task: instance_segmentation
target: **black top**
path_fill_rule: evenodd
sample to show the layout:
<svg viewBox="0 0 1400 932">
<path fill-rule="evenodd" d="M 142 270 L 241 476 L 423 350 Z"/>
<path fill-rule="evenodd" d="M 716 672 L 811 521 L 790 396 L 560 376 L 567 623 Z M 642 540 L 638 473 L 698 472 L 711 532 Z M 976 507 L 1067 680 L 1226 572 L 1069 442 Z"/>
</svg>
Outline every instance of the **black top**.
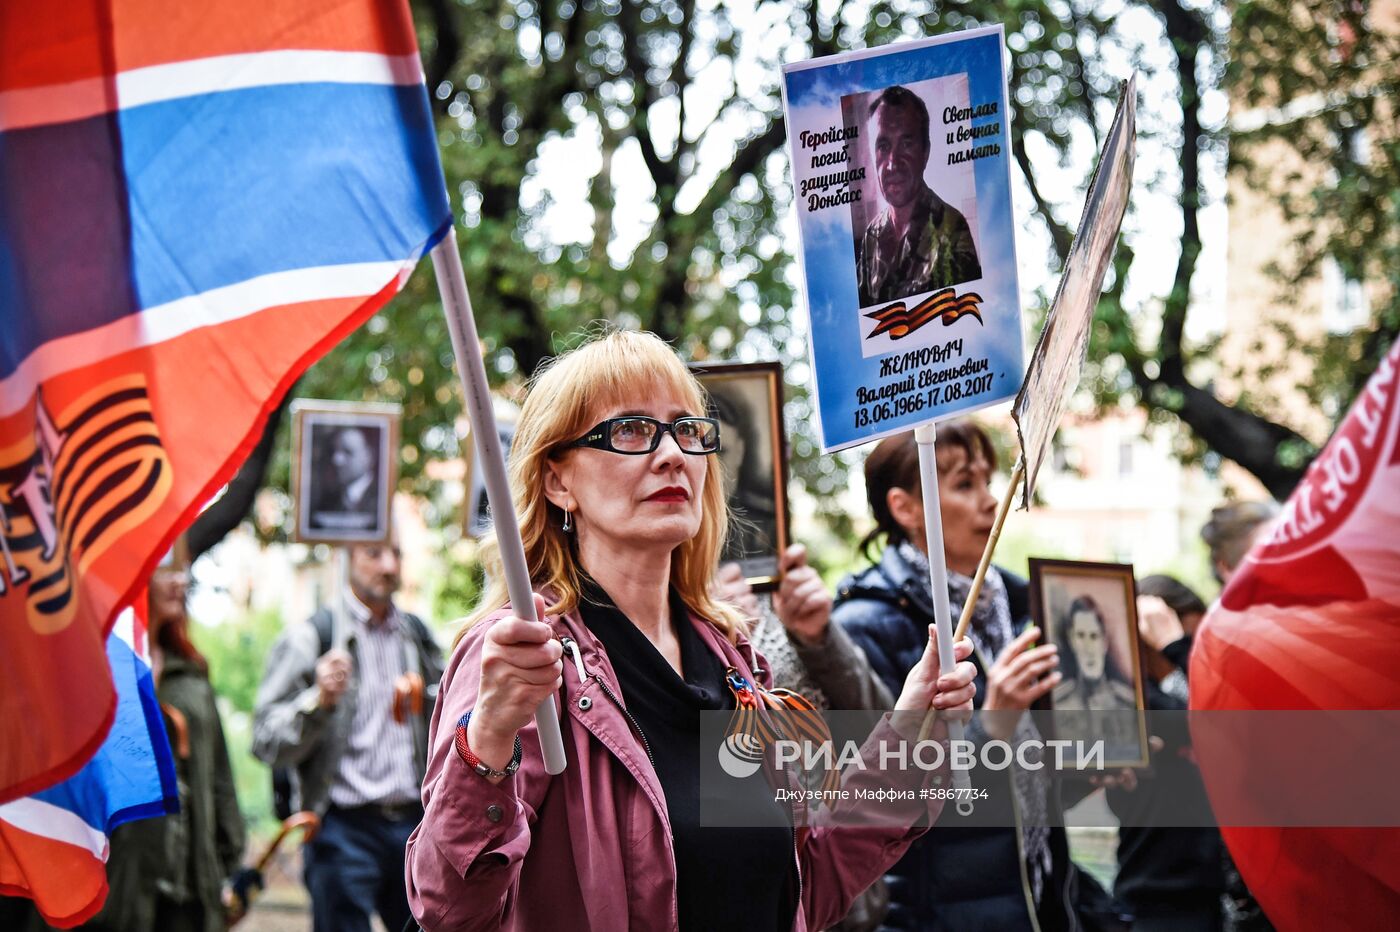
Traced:
<svg viewBox="0 0 1400 932">
<path fill-rule="evenodd" d="M 596 583 L 586 582 L 580 608 L 583 621 L 602 643 L 618 679 L 622 699 L 645 738 L 665 797 L 676 861 L 679 926 L 682 931 L 724 929 L 790 931 L 796 913 L 793 835 L 790 826 L 782 824 L 785 814 L 761 773 L 744 783 L 766 827 L 705 827 L 701 825 L 700 712 L 734 708 L 734 699 L 725 682 L 725 664 L 706 647 L 674 589 L 670 597 L 671 620 L 679 642 L 684 680 Z"/>
<path fill-rule="evenodd" d="M 1117 857 L 1119 866 L 1114 885 L 1114 894 L 1140 917 L 1160 916 L 1202 904 L 1216 904 L 1225 888 L 1223 845 L 1218 828 L 1206 827 L 1213 822 L 1208 796 L 1197 766 L 1183 753 L 1191 744 L 1184 714 L 1188 704 L 1166 693 L 1149 680 L 1144 684 L 1150 731 L 1165 740 L 1164 750 L 1153 755 L 1152 771 L 1133 791 L 1109 790 L 1106 795 L 1111 809 L 1121 819 Z M 1186 636 L 1163 649 L 1163 654 L 1186 673 L 1192 640 Z M 1202 827 L 1149 827 L 1160 821 L 1193 820 L 1192 812 Z M 1166 714 L 1152 717 L 1154 711 Z"/>
</svg>

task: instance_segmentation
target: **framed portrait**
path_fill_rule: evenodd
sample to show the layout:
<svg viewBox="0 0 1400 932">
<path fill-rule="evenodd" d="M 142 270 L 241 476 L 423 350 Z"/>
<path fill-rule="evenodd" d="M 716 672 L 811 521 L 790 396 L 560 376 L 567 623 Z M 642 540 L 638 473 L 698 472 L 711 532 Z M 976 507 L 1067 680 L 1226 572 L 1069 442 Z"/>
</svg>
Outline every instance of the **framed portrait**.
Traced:
<svg viewBox="0 0 1400 932">
<path fill-rule="evenodd" d="M 1149 754 L 1144 717 L 1144 687 L 1138 639 L 1135 584 L 1132 565 L 1031 558 L 1030 563 L 1031 611 L 1047 642 L 1058 646 L 1062 679 L 1038 708 L 1049 709 L 1056 737 L 1090 743 L 1101 740 L 1104 744 L 1104 763 L 1107 768 L 1148 766 Z"/>
<path fill-rule="evenodd" d="M 401 410 L 398 405 L 309 400 L 297 400 L 292 403 L 293 422 L 292 486 L 295 503 L 295 540 L 308 543 L 350 544 L 386 541 L 391 535 L 390 504 L 397 477 L 397 456 Z"/>
<path fill-rule="evenodd" d="M 718 455 L 731 516 L 730 533 L 721 561 L 738 563 L 755 591 L 773 590 L 778 585 L 780 557 L 788 542 L 787 487 L 787 456 L 782 414 L 783 384 L 781 364 L 771 363 L 696 365 L 691 367 L 708 393 L 709 414 L 720 422 L 721 450 Z"/>
<path fill-rule="evenodd" d="M 474 436 L 475 425 L 467 420 L 467 434 L 462 440 L 463 458 L 465 462 L 463 532 L 467 537 L 477 539 L 489 534 L 492 524 L 483 471 L 479 467 L 478 454 Z M 502 450 L 508 459 L 515 432 L 519 414 L 518 406 L 498 398 L 493 404 L 497 431 Z"/>
</svg>

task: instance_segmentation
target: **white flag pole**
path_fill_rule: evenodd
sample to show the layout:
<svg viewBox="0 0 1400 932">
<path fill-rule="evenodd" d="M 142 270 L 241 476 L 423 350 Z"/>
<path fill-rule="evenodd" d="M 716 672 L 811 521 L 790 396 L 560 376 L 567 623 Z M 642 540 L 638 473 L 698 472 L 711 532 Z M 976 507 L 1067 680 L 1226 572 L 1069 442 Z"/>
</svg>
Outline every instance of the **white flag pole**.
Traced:
<svg viewBox="0 0 1400 932">
<path fill-rule="evenodd" d="M 451 227 L 440 243 L 430 251 L 472 426 L 513 612 L 522 619 L 536 621 L 531 583 L 509 485 L 477 331 L 454 231 Z M 561 774 L 567 766 L 554 696 L 549 694 L 539 705 L 534 716 L 547 773 Z"/>
<path fill-rule="evenodd" d="M 916 427 L 914 432 L 919 454 L 925 531 L 930 580 L 937 634 L 940 676 L 951 672 L 955 666 L 953 628 L 950 608 L 935 447 L 937 427 L 930 423 Z M 957 798 L 956 810 L 965 817 L 973 812 L 970 778 L 966 770 L 952 765 L 952 776 Z M 964 722 L 955 719 L 948 722 L 950 742 L 965 741 Z M 933 715 L 930 710 L 920 733 L 920 740 L 926 739 Z"/>
</svg>

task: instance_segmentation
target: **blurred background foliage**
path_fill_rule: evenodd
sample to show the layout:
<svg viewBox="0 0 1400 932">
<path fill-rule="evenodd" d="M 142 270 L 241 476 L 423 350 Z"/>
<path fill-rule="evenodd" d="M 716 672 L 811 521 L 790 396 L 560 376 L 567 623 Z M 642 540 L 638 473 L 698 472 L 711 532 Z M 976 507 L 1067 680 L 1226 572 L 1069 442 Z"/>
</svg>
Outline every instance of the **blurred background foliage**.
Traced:
<svg viewBox="0 0 1400 932">
<path fill-rule="evenodd" d="M 805 317 L 797 294 L 790 189 L 779 93 L 782 63 L 995 22 L 1005 26 L 1010 63 L 1013 156 L 1025 222 L 1021 262 L 1056 273 L 1067 252 L 1095 151 L 1112 115 L 1120 76 L 1139 74 L 1139 190 L 1176 200 L 1174 255 L 1137 256 L 1133 247 L 1141 221 L 1132 213 L 1097 315 L 1084 385 L 1097 404 L 1141 403 L 1154 420 L 1181 423 L 1179 453 L 1190 460 L 1211 451 L 1240 463 L 1280 497 L 1295 483 L 1314 448 L 1287 425 L 1270 422 L 1268 398 L 1221 402 L 1200 369 L 1215 347 L 1184 336 L 1202 244 L 1198 212 L 1224 195 L 1220 180 L 1230 163 L 1247 172 L 1260 145 L 1281 139 L 1331 171 L 1321 180 L 1248 177 L 1261 188 L 1293 180 L 1289 210 L 1317 222 L 1275 270 L 1282 282 L 1314 274 L 1322 256 L 1336 255 L 1358 272 L 1397 281 L 1400 202 L 1394 117 L 1397 36 L 1376 31 L 1350 3 L 1043 2 L 759 2 L 603 0 L 414 0 L 460 244 L 491 376 L 507 395 L 519 396 L 525 376 L 594 321 L 655 330 L 691 359 L 778 359 L 786 366 L 792 473 L 836 533 L 849 533 L 849 521 L 833 494 L 845 486 L 852 456 L 820 456 L 808 388 Z M 299 396 L 398 402 L 404 406 L 403 488 L 432 498 L 427 463 L 458 455 L 461 395 L 431 268 L 424 262 L 398 298 L 310 370 L 295 390 Z M 1392 288 L 1369 329 L 1321 339 L 1305 390 L 1338 417 L 1396 330 L 1399 289 Z M 1226 100 L 1254 102 L 1327 93 L 1331 106 L 1230 138 Z M 1165 292 L 1132 287 L 1145 261 L 1176 263 Z M 278 442 L 267 484 L 285 491 L 288 443 Z M 1027 320 L 1039 329 L 1049 295 L 1030 293 Z"/>
</svg>

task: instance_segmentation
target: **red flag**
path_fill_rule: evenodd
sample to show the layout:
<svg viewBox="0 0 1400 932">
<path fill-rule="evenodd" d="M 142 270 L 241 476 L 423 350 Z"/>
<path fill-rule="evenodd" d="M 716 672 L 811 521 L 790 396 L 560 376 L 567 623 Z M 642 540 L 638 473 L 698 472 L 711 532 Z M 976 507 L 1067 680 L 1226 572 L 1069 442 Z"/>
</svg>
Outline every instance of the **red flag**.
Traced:
<svg viewBox="0 0 1400 932">
<path fill-rule="evenodd" d="M 1203 710 L 1400 710 L 1400 401 L 1400 346 L 1398 342 L 1385 358 L 1326 447 L 1315 460 L 1267 538 L 1258 542 L 1200 628 L 1191 660 L 1191 707 Z M 1282 930 L 1389 928 L 1400 913 L 1400 830 L 1392 828 L 1296 828 L 1222 827 L 1222 831 L 1245 881 L 1274 925 Z M 1228 784 L 1248 765 L 1202 757 L 1201 767 L 1212 797 L 1239 791 Z M 1288 779 L 1286 774 L 1252 773 L 1258 781 Z"/>
<path fill-rule="evenodd" d="M 270 410 L 300 372 L 394 295 L 422 255 L 448 230 L 450 218 L 410 12 L 404 0 L 209 2 L 70 0 L 57 4 L 0 2 L 0 387 L 0 804 L 72 776 L 104 741 L 113 720 L 116 696 L 108 670 L 107 631 L 162 552 L 248 455 Z"/>
</svg>

